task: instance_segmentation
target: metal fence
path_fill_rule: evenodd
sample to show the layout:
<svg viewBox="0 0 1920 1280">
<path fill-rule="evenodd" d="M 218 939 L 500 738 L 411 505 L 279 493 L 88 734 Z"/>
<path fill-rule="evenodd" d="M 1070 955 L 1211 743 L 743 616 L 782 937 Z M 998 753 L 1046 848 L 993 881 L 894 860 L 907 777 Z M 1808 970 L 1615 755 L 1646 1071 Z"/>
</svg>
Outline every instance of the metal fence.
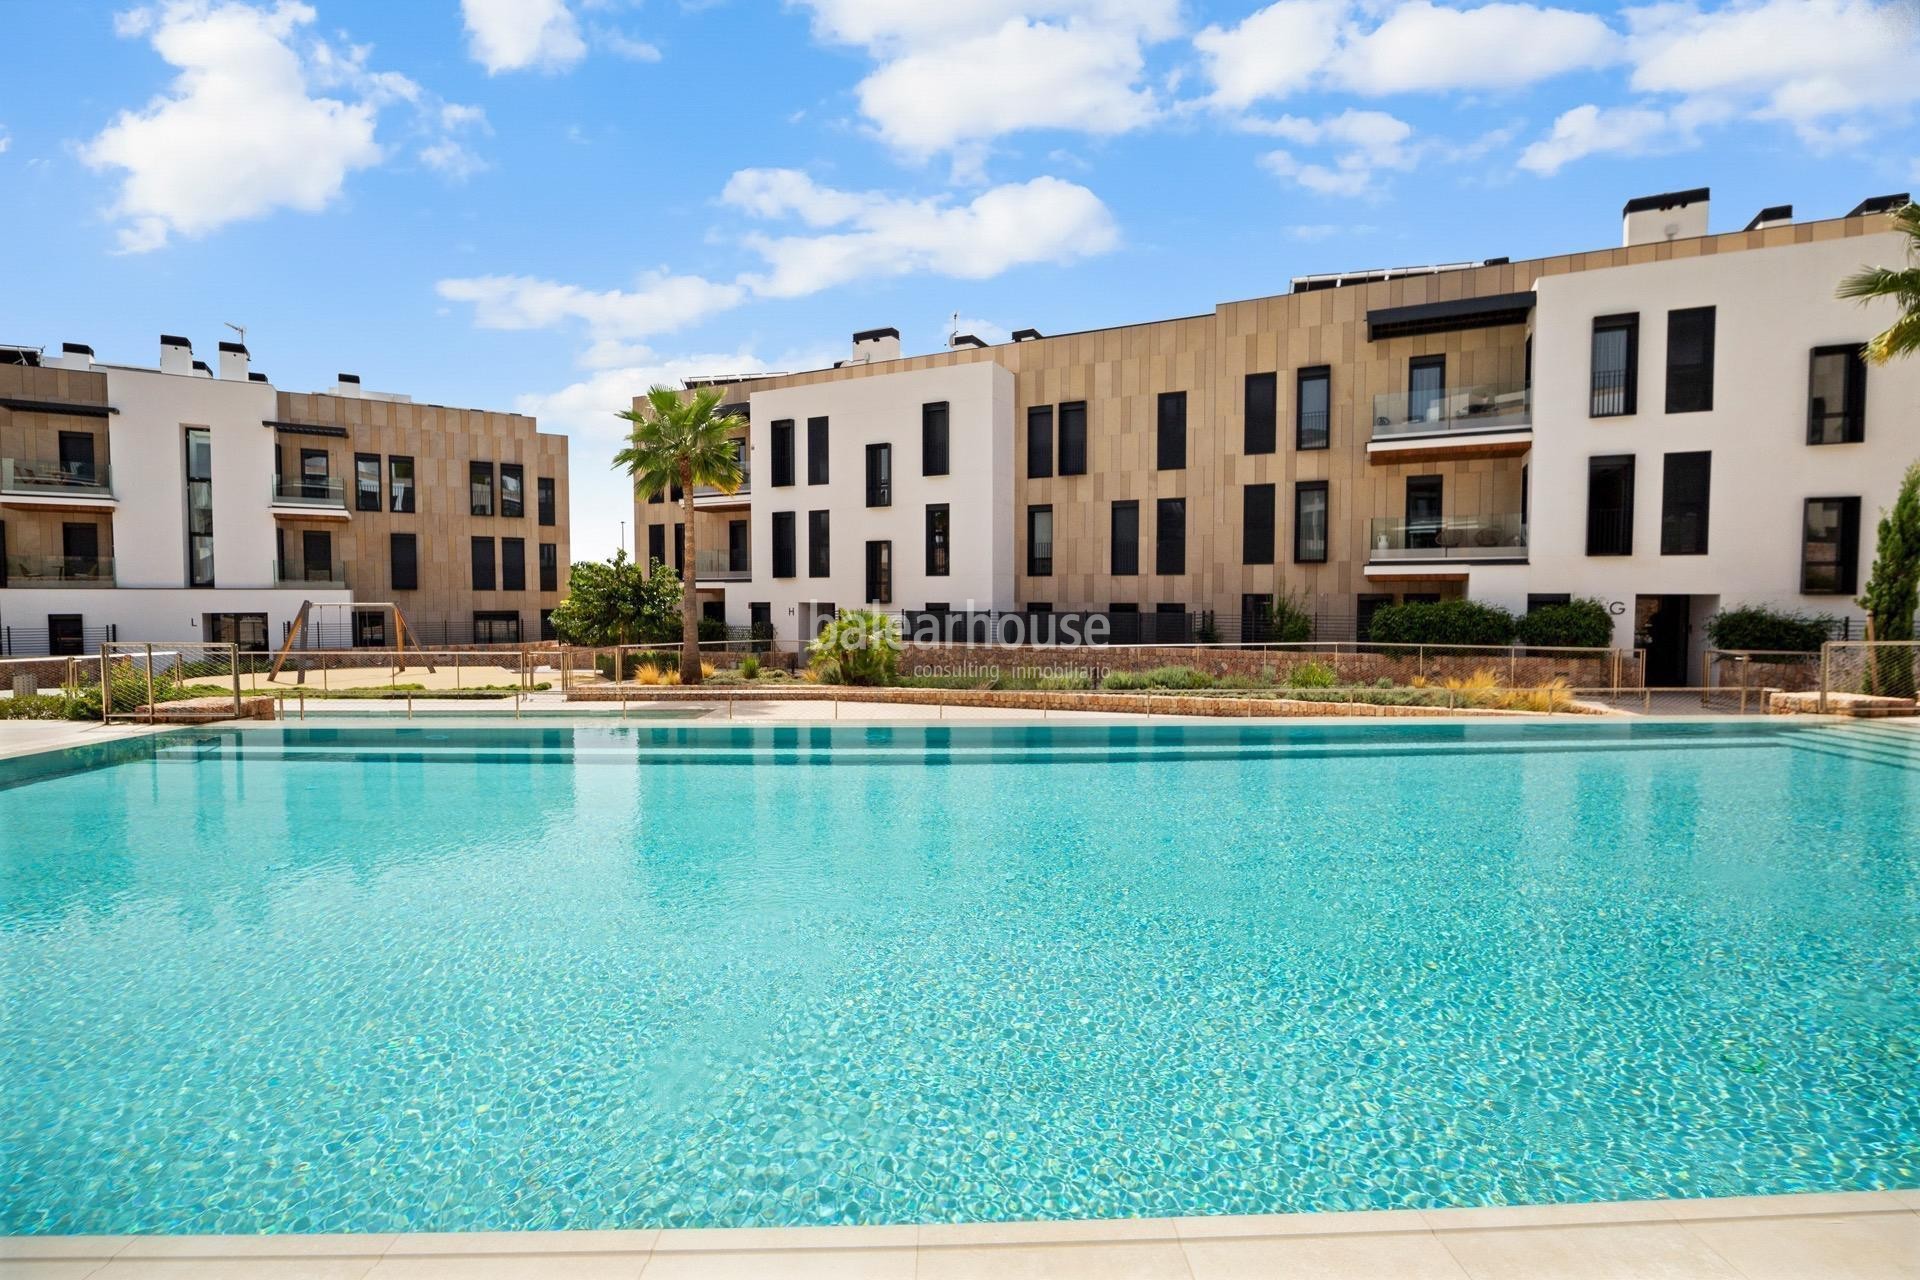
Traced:
<svg viewBox="0 0 1920 1280">
<path fill-rule="evenodd" d="M 1917 698 L 1916 670 L 1920 668 L 1920 641 L 1903 640 L 1895 641 L 1828 641 L 1820 654 L 1819 711 L 1839 710 L 1845 704 L 1857 704 L 1860 699 L 1913 701 Z"/>
<path fill-rule="evenodd" d="M 98 660 L 103 721 L 132 720 L 153 723 L 236 717 L 243 715 L 239 656 L 235 645 L 220 643 L 109 643 L 102 646 Z"/>
</svg>

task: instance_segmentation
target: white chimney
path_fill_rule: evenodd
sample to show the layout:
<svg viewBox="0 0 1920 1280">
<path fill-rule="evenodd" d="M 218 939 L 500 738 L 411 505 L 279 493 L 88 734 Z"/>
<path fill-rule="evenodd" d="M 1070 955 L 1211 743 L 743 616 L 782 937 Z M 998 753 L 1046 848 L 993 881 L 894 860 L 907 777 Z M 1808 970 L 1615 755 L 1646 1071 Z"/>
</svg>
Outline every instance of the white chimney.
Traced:
<svg viewBox="0 0 1920 1280">
<path fill-rule="evenodd" d="M 1699 188 L 1637 198 L 1627 202 L 1623 209 L 1623 245 L 1627 247 L 1704 236 L 1708 229 L 1709 188 Z"/>
<path fill-rule="evenodd" d="M 60 356 L 53 362 L 54 367 L 78 371 L 87 371 L 92 368 L 94 352 L 90 346 L 76 343 L 63 343 Z"/>
<path fill-rule="evenodd" d="M 847 364 L 857 365 L 900 358 L 901 352 L 899 331 L 890 327 L 856 332 L 852 338 L 852 354 Z"/>
<path fill-rule="evenodd" d="M 1768 206 L 1756 214 L 1746 227 L 1746 231 L 1762 230 L 1776 226 L 1787 225 L 1791 223 L 1793 215 L 1793 205 Z"/>
<path fill-rule="evenodd" d="M 218 344 L 219 356 L 219 376 L 220 380 L 248 381 L 250 370 L 250 354 L 244 344 L 235 342 L 222 341 Z"/>
<path fill-rule="evenodd" d="M 342 397 L 351 398 L 362 398 L 361 381 L 359 375 L 348 373 L 339 373 L 337 377 L 336 385 L 331 389 L 331 394 Z"/>
<path fill-rule="evenodd" d="M 162 334 L 160 340 L 160 370 L 164 373 L 190 375 L 194 374 L 191 342 L 183 337 Z"/>
</svg>

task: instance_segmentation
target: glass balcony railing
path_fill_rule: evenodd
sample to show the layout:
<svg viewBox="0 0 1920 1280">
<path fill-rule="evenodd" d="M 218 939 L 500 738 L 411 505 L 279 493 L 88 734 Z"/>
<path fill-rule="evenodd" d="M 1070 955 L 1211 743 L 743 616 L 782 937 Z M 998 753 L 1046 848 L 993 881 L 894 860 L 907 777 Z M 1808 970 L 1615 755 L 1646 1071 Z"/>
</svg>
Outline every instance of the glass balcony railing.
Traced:
<svg viewBox="0 0 1920 1280">
<path fill-rule="evenodd" d="M 1375 396 L 1372 438 L 1378 440 L 1404 436 L 1501 431 L 1530 425 L 1530 391 L 1522 386 L 1491 384 L 1430 390 L 1394 392 Z"/>
<path fill-rule="evenodd" d="M 1373 562 L 1455 560 L 1526 560 L 1528 555 L 1528 530 L 1517 514 L 1504 516 L 1458 516 L 1411 521 L 1402 517 L 1376 517 L 1369 522 L 1369 560 Z"/>
<path fill-rule="evenodd" d="M 347 584 L 342 564 L 311 563 L 282 561 L 276 563 L 276 582 L 281 585 L 320 585 L 334 587 L 343 587 Z"/>
<path fill-rule="evenodd" d="M 104 497 L 111 494 L 109 466 L 102 463 L 15 458 L 0 458 L 0 492 Z"/>
<path fill-rule="evenodd" d="M 715 486 L 707 485 L 696 485 L 694 489 L 695 499 L 722 497 L 744 497 L 749 494 L 751 485 L 750 469 L 743 463 L 741 468 L 742 478 L 739 487 L 730 495 L 725 494 Z"/>
<path fill-rule="evenodd" d="M 276 505 L 322 507 L 344 509 L 346 505 L 345 485 L 343 481 L 331 478 L 289 477 L 275 476 L 272 485 L 272 502 Z"/>
<path fill-rule="evenodd" d="M 703 549 L 696 553 L 696 581 L 744 581 L 751 578 L 750 558 L 734 556 L 726 549 Z"/>
<path fill-rule="evenodd" d="M 90 556 L 39 555 L 35 556 L 8 556 L 5 563 L 5 585 L 13 587 L 112 587 L 115 583 L 113 557 Z"/>
</svg>

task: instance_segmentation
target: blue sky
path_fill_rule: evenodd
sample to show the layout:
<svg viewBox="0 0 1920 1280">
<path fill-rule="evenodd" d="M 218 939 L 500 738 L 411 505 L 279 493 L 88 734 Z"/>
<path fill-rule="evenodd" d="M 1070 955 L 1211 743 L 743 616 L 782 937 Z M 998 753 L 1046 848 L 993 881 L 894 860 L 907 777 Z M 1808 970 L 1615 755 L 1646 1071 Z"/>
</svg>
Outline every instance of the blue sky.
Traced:
<svg viewBox="0 0 1920 1280">
<path fill-rule="evenodd" d="M 995 339 L 1020 326 L 1055 332 L 1207 311 L 1219 300 L 1283 291 L 1294 273 L 1579 250 L 1615 242 L 1626 197 L 1710 184 L 1716 230 L 1737 227 L 1764 204 L 1793 202 L 1800 217 L 1837 215 L 1867 195 L 1920 188 L 1920 0 L 1697 0 L 1652 4 L 1443 4 L 1420 0 L 1040 0 L 791 0 L 280 0 L 41 6 L 10 0 L 17 39 L 0 82 L 0 342 L 89 342 L 103 359 L 152 363 L 161 331 L 188 334 L 204 352 L 242 323 L 257 366 L 287 389 L 324 388 L 340 370 L 426 401 L 520 409 L 573 436 L 575 557 L 610 553 L 629 509 L 605 462 L 615 445 L 614 411 L 650 381 L 698 373 L 813 367 L 841 356 L 851 330 L 895 324 L 909 352 L 938 349 L 956 312 L 964 329 Z"/>
</svg>

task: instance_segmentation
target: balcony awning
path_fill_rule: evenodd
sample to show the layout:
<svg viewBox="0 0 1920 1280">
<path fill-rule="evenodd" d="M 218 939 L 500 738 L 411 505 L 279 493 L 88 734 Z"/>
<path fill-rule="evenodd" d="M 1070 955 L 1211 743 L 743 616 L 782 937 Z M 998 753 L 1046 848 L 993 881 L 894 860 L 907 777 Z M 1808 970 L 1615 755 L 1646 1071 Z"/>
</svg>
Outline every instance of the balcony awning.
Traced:
<svg viewBox="0 0 1920 1280">
<path fill-rule="evenodd" d="M 1367 314 L 1369 341 L 1525 323 L 1535 303 L 1535 294 L 1530 291 L 1370 310 Z"/>
<path fill-rule="evenodd" d="M 336 438 L 347 438 L 350 433 L 347 428 L 333 425 L 304 423 L 273 420 L 263 420 L 263 425 L 271 428 L 281 434 L 317 436 Z"/>
<path fill-rule="evenodd" d="M 112 411 L 108 405 L 65 401 L 51 401 L 5 397 L 0 397 L 0 407 L 15 411 L 75 416 L 108 417 Z"/>
</svg>

